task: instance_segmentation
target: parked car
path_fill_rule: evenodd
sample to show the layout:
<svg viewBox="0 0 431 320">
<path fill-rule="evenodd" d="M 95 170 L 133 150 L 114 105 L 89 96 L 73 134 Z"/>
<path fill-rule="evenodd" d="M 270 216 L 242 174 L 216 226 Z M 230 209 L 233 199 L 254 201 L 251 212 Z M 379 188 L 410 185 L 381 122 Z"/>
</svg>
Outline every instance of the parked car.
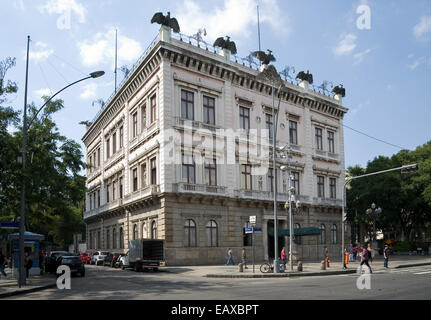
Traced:
<svg viewBox="0 0 431 320">
<path fill-rule="evenodd" d="M 123 270 L 130 267 L 129 262 L 129 252 L 127 252 L 127 253 L 119 257 L 117 264 L 119 265 L 117 266 Z"/>
<path fill-rule="evenodd" d="M 124 257 L 127 255 L 124 253 L 120 253 L 115 262 L 114 267 L 117 268 L 122 267 L 124 259 Z"/>
<path fill-rule="evenodd" d="M 72 275 L 79 273 L 83 278 L 85 275 L 85 267 L 83 261 L 77 256 L 60 256 L 58 260 L 59 264 L 59 266 L 61 265 L 65 265 L 69 267 Z"/>
<path fill-rule="evenodd" d="M 83 263 L 85 264 L 89 264 L 91 259 L 90 253 L 84 252 L 86 253 L 80 253 L 79 256 Z"/>
<path fill-rule="evenodd" d="M 91 259 L 91 264 L 100 265 L 98 264 L 103 264 L 105 258 L 109 253 L 110 252 L 102 251 L 95 251 Z"/>
<path fill-rule="evenodd" d="M 46 257 L 45 262 L 45 272 L 48 272 L 55 273 L 59 265 L 59 257 L 64 256 L 73 256 L 73 254 L 66 251 L 53 251 Z"/>
<path fill-rule="evenodd" d="M 105 258 L 103 264 L 105 266 L 115 267 L 115 264 L 120 254 L 118 253 L 109 253 Z"/>
</svg>

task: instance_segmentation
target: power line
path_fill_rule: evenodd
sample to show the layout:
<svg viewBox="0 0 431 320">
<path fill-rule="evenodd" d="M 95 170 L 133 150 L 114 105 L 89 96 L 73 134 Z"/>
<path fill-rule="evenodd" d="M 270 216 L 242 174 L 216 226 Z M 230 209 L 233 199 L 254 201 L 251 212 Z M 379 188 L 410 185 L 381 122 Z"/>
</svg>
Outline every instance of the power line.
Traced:
<svg viewBox="0 0 431 320">
<path fill-rule="evenodd" d="M 369 135 L 358 130 L 352 128 L 344 124 L 343 125 L 343 126 L 352 130 L 358 133 L 366 136 L 370 138 L 386 144 L 400 149 L 403 150 L 408 150 L 408 149 L 385 141 Z"/>
<path fill-rule="evenodd" d="M 53 52 L 53 56 L 65 63 L 76 71 L 82 74 L 83 75 L 87 75 L 87 74 L 83 72 L 84 71 L 78 69 L 78 68 L 74 66 L 66 60 L 62 58 L 54 53 Z"/>
</svg>

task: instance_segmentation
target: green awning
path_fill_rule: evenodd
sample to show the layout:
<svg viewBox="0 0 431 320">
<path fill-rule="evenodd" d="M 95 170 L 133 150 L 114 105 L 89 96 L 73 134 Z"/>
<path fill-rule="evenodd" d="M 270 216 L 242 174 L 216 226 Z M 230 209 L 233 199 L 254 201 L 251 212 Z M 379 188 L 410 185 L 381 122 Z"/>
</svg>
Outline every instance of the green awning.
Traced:
<svg viewBox="0 0 431 320">
<path fill-rule="evenodd" d="M 294 236 L 299 236 L 320 235 L 320 229 L 316 227 L 304 227 L 300 228 L 295 228 L 294 231 Z M 278 236 L 290 236 L 290 232 L 289 229 L 279 229 L 277 230 Z M 269 227 L 268 232 L 269 236 L 274 236 L 274 229 Z"/>
</svg>

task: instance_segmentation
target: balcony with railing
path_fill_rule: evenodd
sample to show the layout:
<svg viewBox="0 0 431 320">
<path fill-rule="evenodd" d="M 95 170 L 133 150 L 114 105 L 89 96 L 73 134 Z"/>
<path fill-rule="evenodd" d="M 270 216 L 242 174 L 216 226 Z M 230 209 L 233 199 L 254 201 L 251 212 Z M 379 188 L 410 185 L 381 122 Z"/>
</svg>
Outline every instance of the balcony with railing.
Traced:
<svg viewBox="0 0 431 320">
<path fill-rule="evenodd" d="M 101 213 L 115 209 L 120 208 L 123 203 L 123 199 L 119 198 L 120 199 L 113 200 L 108 203 L 106 203 L 97 208 L 95 208 L 89 211 L 85 212 L 84 211 L 83 218 L 86 219 L 96 216 Z"/>
<path fill-rule="evenodd" d="M 173 192 L 193 193 L 208 194 L 225 194 L 226 192 L 226 187 L 221 186 L 217 186 L 202 184 L 193 184 L 181 182 L 180 183 L 176 183 L 172 185 L 173 189 Z"/>
<path fill-rule="evenodd" d="M 175 120 L 174 125 L 182 128 L 191 130 L 192 129 L 200 129 L 207 130 L 215 132 L 216 130 L 222 128 L 219 126 L 215 125 L 206 123 L 199 121 L 181 118 L 182 117 L 175 117 Z"/>
<path fill-rule="evenodd" d="M 313 204 L 317 205 L 334 207 L 341 206 L 342 206 L 342 200 L 340 199 L 322 198 L 317 197 L 313 197 Z"/>
<path fill-rule="evenodd" d="M 149 196 L 155 195 L 160 193 L 160 185 L 150 185 L 143 188 L 128 194 L 124 196 L 123 203 L 127 204 L 141 199 L 151 197 Z"/>
<path fill-rule="evenodd" d="M 337 162 L 339 161 L 339 154 L 331 152 L 318 149 L 314 149 L 314 157 L 324 160 L 330 161 Z"/>
</svg>

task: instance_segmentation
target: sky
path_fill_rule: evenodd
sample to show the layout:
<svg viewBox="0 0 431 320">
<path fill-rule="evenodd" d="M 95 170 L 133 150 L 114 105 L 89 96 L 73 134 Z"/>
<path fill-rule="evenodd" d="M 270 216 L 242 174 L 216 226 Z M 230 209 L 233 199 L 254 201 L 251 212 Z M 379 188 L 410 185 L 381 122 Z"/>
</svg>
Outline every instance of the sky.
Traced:
<svg viewBox="0 0 431 320">
<path fill-rule="evenodd" d="M 277 60 L 274 65 L 280 70 L 292 65 L 296 71 L 311 70 L 316 87 L 328 80 L 335 85 L 343 84 L 346 89 L 343 105 L 349 109 L 344 119 L 344 125 L 391 144 L 387 144 L 358 133 L 346 127 L 344 131 L 346 168 L 358 164 L 363 166 L 379 155 L 390 156 L 404 149 L 413 150 L 431 139 L 431 0 L 399 1 L 359 0 L 355 1 L 335 0 L 330 1 L 312 0 L 305 1 L 277 0 L 161 0 L 157 1 L 129 0 L 0 0 L 0 59 L 16 56 L 16 67 L 7 74 L 7 78 L 17 82 L 20 90 L 11 99 L 11 105 L 18 110 L 23 110 L 27 35 L 31 37 L 30 52 L 28 100 L 42 106 L 41 96 L 51 94 L 96 70 L 103 70 L 107 73 L 101 78 L 87 80 L 69 88 L 57 97 L 64 100 L 65 108 L 53 117 L 62 134 L 81 143 L 86 128 L 79 121 L 92 120 L 101 107 L 93 101 L 100 99 L 106 100 L 114 91 L 115 28 L 118 33 L 118 66 L 132 67 L 158 33 L 159 25 L 149 23 L 155 12 L 169 12 L 178 20 L 183 34 L 192 35 L 204 27 L 208 33 L 203 39 L 211 44 L 219 36 L 229 35 L 236 44 L 240 58 L 258 49 L 257 4 L 260 10 L 261 46 L 263 50 L 271 49 Z M 123 73 L 118 70 L 118 81 L 122 81 Z"/>
</svg>

